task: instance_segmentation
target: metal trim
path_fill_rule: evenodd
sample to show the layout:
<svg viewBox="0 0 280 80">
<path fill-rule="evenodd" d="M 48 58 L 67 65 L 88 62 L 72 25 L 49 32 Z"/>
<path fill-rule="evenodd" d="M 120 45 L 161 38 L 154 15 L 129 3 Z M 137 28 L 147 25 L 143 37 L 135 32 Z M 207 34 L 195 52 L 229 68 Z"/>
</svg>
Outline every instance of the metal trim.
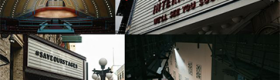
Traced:
<svg viewBox="0 0 280 80">
<path fill-rule="evenodd" d="M 59 79 L 66 80 L 76 80 L 78 79 L 74 78 L 67 76 L 59 75 L 61 74 L 51 73 L 47 72 L 35 69 L 31 68 L 27 68 L 23 71 L 26 73 L 29 73 L 38 75 L 47 77 Z M 80 80 L 79 78 L 78 80 Z"/>
</svg>

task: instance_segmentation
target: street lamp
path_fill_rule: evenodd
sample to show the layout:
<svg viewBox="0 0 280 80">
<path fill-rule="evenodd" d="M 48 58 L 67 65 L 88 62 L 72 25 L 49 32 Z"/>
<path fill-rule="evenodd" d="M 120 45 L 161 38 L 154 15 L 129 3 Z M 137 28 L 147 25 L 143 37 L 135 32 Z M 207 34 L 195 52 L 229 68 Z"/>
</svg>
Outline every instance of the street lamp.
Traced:
<svg viewBox="0 0 280 80">
<path fill-rule="evenodd" d="M 101 80 L 99 79 L 104 80 L 105 80 L 105 76 L 106 78 L 107 76 L 108 80 L 112 80 L 112 72 L 110 68 L 108 67 L 109 68 L 104 70 L 105 67 L 107 63 L 107 60 L 105 58 L 101 58 L 99 61 L 99 63 L 101 67 L 102 70 L 95 70 L 95 67 L 94 70 L 91 70 L 94 72 L 92 76 L 92 78 L 96 80 Z"/>
<path fill-rule="evenodd" d="M 94 79 L 95 79 L 99 76 L 97 74 L 93 74 L 92 77 Z"/>
</svg>

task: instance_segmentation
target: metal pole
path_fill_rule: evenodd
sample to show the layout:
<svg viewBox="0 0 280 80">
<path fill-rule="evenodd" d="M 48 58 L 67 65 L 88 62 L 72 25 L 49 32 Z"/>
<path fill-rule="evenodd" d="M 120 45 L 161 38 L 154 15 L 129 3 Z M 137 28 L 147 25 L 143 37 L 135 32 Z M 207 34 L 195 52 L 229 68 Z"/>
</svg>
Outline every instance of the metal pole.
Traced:
<svg viewBox="0 0 280 80">
<path fill-rule="evenodd" d="M 10 80 L 13 80 L 13 53 L 12 44 L 14 43 L 13 38 L 13 34 L 11 34 L 10 37 L 9 42 L 10 40 Z"/>
<path fill-rule="evenodd" d="M 104 70 L 102 69 L 101 73 L 100 77 L 101 75 L 101 80 L 105 80 Z"/>
<path fill-rule="evenodd" d="M 88 80 L 88 62 L 86 62 L 86 80 Z"/>
</svg>

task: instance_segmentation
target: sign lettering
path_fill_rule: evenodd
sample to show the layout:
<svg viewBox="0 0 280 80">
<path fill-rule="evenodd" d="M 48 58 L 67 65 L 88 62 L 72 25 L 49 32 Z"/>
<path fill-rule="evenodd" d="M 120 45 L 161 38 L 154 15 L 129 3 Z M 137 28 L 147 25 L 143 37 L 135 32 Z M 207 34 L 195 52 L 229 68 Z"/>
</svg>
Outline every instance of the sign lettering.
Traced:
<svg viewBox="0 0 280 80">
<path fill-rule="evenodd" d="M 55 62 L 63 64 L 74 68 L 78 68 L 77 64 L 71 62 L 66 60 L 64 60 L 58 57 L 56 57 L 52 55 L 45 53 L 37 51 L 35 53 L 36 57 L 37 56 L 41 58 L 42 58 Z"/>
<path fill-rule="evenodd" d="M 180 12 L 185 13 L 195 9 L 197 6 L 197 2 L 195 1 L 191 1 L 193 2 L 188 3 L 183 6 L 181 7 L 183 8 L 178 8 L 170 12 L 170 14 L 169 18 L 173 18 L 178 16 L 182 13 Z M 165 9 L 171 8 L 169 7 L 177 4 L 183 1 L 184 0 L 180 1 L 182 0 L 162 0 L 164 1 L 159 0 L 159 3 L 154 6 L 153 14 L 155 14 Z M 164 16 L 161 16 L 154 19 L 154 23 L 155 25 L 165 21 L 168 20 L 168 16 L 167 18 L 165 13 Z M 198 4 L 200 5 L 198 6 L 204 6 L 202 5 L 209 4 L 210 2 L 214 2 L 216 0 L 199 0 Z"/>
</svg>

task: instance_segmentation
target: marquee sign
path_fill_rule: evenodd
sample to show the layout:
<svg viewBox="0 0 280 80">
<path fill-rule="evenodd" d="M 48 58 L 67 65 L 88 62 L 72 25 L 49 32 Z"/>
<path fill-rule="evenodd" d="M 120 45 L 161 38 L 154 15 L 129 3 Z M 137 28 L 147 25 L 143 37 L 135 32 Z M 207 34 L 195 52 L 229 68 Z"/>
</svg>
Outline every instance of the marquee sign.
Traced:
<svg viewBox="0 0 280 80">
<path fill-rule="evenodd" d="M 209 12 L 219 8 L 230 4 L 234 2 L 241 1 L 239 0 L 136 0 L 135 7 L 131 24 L 131 28 L 129 32 L 132 34 L 139 34 L 148 33 L 162 28 L 171 26 L 176 23 L 190 19 L 195 17 Z"/>
<path fill-rule="evenodd" d="M 43 58 L 47 60 L 55 62 L 66 65 L 67 66 L 75 68 L 79 68 L 78 67 L 76 63 L 73 63 L 71 62 L 58 57 L 56 57 L 47 53 L 37 51 L 36 50 L 35 55 L 41 58 Z"/>
<path fill-rule="evenodd" d="M 188 2 L 184 4 L 181 8 L 177 8 L 177 9 L 171 11 L 169 15 L 170 15 L 169 18 L 174 18 L 178 16 L 182 13 L 186 13 L 192 10 L 198 8 L 196 7 L 203 6 L 209 4 L 211 4 L 212 3 L 213 6 L 213 3 L 212 2 L 215 2 L 216 0 L 201 0 L 196 1 L 188 0 L 190 1 L 186 0 L 182 0 L 183 3 L 183 1 L 187 1 Z M 164 1 L 159 0 L 158 5 L 157 3 L 154 7 L 153 14 L 155 14 L 161 11 L 162 10 L 170 8 L 170 7 L 180 3 L 181 1 L 181 0 L 162 0 Z M 165 21 L 169 19 L 168 18 L 166 14 L 161 15 L 163 16 L 158 17 L 155 19 L 154 20 L 154 24 L 157 24 Z M 227 0 L 218 0 L 216 1 L 229 1 Z"/>
<path fill-rule="evenodd" d="M 32 38 L 28 38 L 28 46 L 27 63 L 27 67 L 33 68 L 41 70 L 48 72 L 59 74 L 63 75 L 80 79 L 83 79 L 83 72 L 84 67 L 83 60 L 67 53 L 63 51 L 57 49 L 53 47 L 36 40 Z"/>
</svg>

